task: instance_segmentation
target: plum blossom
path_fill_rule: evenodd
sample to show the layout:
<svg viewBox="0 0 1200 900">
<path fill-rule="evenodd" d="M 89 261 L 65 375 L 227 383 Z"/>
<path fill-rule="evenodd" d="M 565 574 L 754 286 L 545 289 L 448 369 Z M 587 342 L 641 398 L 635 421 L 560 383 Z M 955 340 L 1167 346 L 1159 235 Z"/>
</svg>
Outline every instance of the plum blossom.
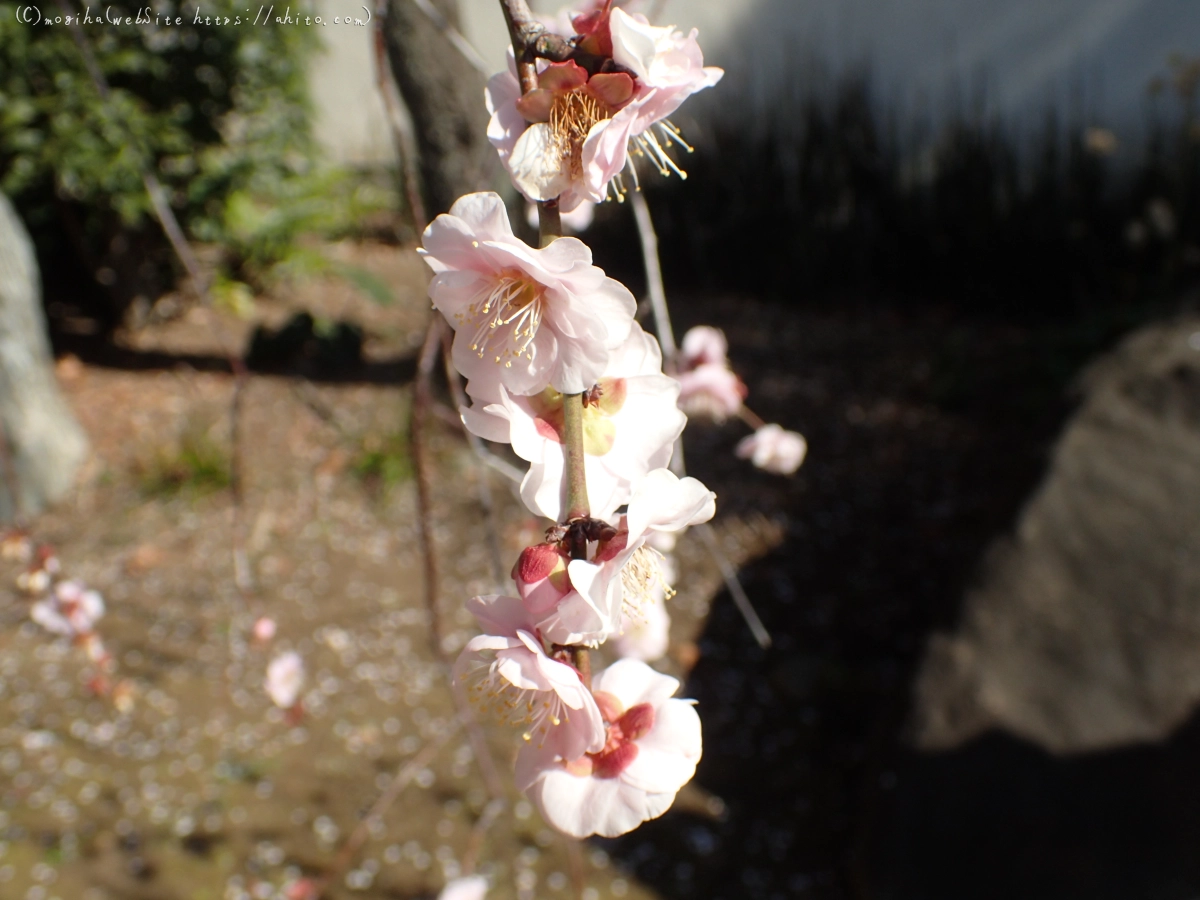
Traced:
<svg viewBox="0 0 1200 900">
<path fill-rule="evenodd" d="M 453 879 L 448 882 L 438 896 L 438 900 L 484 900 L 488 889 L 488 881 L 484 876 L 474 875 Z"/>
<path fill-rule="evenodd" d="M 657 661 L 665 656 L 669 647 L 670 616 L 666 608 L 664 587 L 660 584 L 652 589 L 652 595 L 636 615 L 623 608 L 619 632 L 610 640 L 618 656 L 649 662 Z M 664 582 L 669 583 L 668 576 L 664 575 Z"/>
<path fill-rule="evenodd" d="M 33 605 L 30 611 L 31 619 L 52 633 L 74 638 L 81 638 L 92 634 L 96 624 L 106 611 L 102 596 L 97 591 L 88 589 L 79 581 L 69 580 L 57 583 L 51 594 Z"/>
<path fill-rule="evenodd" d="M 737 414 L 748 391 L 735 373 L 725 366 L 705 363 L 693 369 L 679 372 L 676 377 L 680 385 L 678 405 L 688 416 L 709 418 L 718 423 L 722 423 L 728 418 Z"/>
<path fill-rule="evenodd" d="M 798 433 L 783 429 L 779 424 L 765 424 L 753 434 L 741 440 L 735 450 L 737 457 L 750 460 L 753 465 L 771 473 L 787 475 L 793 474 L 803 462 L 807 451 L 807 445 L 803 436 Z"/>
<path fill-rule="evenodd" d="M 645 821 L 661 816 L 673 802 L 676 794 L 693 776 L 702 751 L 701 723 L 690 701 L 671 698 L 680 685 L 676 679 L 658 673 L 641 661 L 625 658 L 594 677 L 593 690 L 607 726 L 604 748 L 572 762 L 531 746 L 522 747 L 517 759 L 517 787 L 525 791 L 547 822 L 563 833 L 581 838 L 596 834 L 611 837 L 626 833 Z"/>
<path fill-rule="evenodd" d="M 579 393 L 593 386 L 631 331 L 636 302 L 628 290 L 592 264 L 591 249 L 575 238 L 559 238 L 543 249 L 532 248 L 514 236 L 503 201 L 495 192 L 465 195 L 426 229 L 420 254 L 435 273 L 428 294 L 456 332 L 452 352 L 456 367 L 476 386 L 497 382 L 516 395 L 532 394 L 549 387 L 564 393 Z"/>
<path fill-rule="evenodd" d="M 686 417 L 677 407 L 678 383 L 661 373 L 661 352 L 656 341 L 634 322 L 624 343 L 610 355 L 608 365 L 584 396 L 584 431 L 585 469 L 590 504 L 595 518 L 607 519 L 618 506 L 628 501 L 635 485 L 651 470 L 669 464 L 675 441 L 686 423 Z M 531 511 L 557 521 L 565 508 L 565 460 L 562 442 L 562 395 L 550 388 L 531 396 L 512 396 L 500 383 L 477 380 L 467 385 L 474 404 L 461 412 L 468 430 L 488 440 L 511 444 L 516 454 L 532 464 L 521 484 L 521 497 Z"/>
<path fill-rule="evenodd" d="M 454 681 L 464 686 L 471 701 L 500 714 L 501 718 L 524 727 L 523 737 L 529 746 L 543 748 L 564 759 L 573 760 L 604 747 L 605 731 L 598 706 L 575 669 L 546 655 L 535 625 L 520 599 L 496 595 L 473 598 L 467 605 L 485 632 L 467 642 L 454 667 Z"/>
<path fill-rule="evenodd" d="M 28 567 L 17 576 L 16 582 L 18 589 L 28 594 L 38 595 L 46 591 L 61 568 L 59 561 L 52 547 L 48 545 L 41 545 L 37 547 L 32 561 Z"/>
<path fill-rule="evenodd" d="M 560 543 L 543 543 L 526 547 L 520 555 L 511 575 L 525 608 L 535 615 L 543 614 L 553 609 L 561 599 L 572 591 L 567 569 L 570 556 Z"/>
<path fill-rule="evenodd" d="M 297 652 L 289 651 L 278 656 L 269 664 L 264 685 L 264 689 L 276 706 L 286 710 L 293 709 L 297 704 L 305 678 L 305 670 L 303 660 Z"/>
<path fill-rule="evenodd" d="M 748 390 L 735 373 L 730 370 L 727 354 L 728 344 L 723 331 L 709 326 L 695 326 L 686 333 L 681 343 L 675 376 L 680 383 L 679 407 L 688 415 L 710 418 L 719 423 L 738 413 Z"/>
<path fill-rule="evenodd" d="M 722 330 L 711 326 L 701 325 L 693 327 L 686 332 L 680 344 L 679 353 L 679 362 L 683 368 L 689 369 L 706 364 L 728 366 L 728 342 Z"/>
<path fill-rule="evenodd" d="M 686 147 L 676 128 L 665 120 L 691 94 L 718 83 L 724 72 L 719 68 L 705 67 L 694 29 L 687 37 L 672 27 L 655 28 L 643 15 L 631 15 L 605 1 L 571 20 L 579 50 L 602 60 L 592 72 L 573 62 L 539 63 L 538 87 L 522 97 L 514 60 L 510 57 L 508 70 L 491 77 L 485 94 L 491 117 L 487 134 L 517 188 L 530 200 L 558 199 L 560 209 L 567 213 L 586 200 L 601 202 L 613 188 L 619 198 L 624 188 L 612 182 L 626 168 L 630 152 L 647 157 L 661 173 L 683 173 L 666 152 L 676 142 Z"/>
<path fill-rule="evenodd" d="M 255 643 L 264 644 L 270 642 L 274 637 L 277 631 L 277 624 L 271 617 L 260 617 L 253 623 L 252 630 L 252 637 Z"/>
<path fill-rule="evenodd" d="M 605 640 L 619 629 L 623 608 L 636 618 L 660 589 L 668 593 L 661 554 L 647 545 L 648 538 L 656 532 L 677 532 L 689 526 L 708 521 L 715 512 L 715 495 L 696 479 L 688 477 L 681 479 L 663 467 L 650 472 L 640 483 L 629 500 L 627 513 L 616 520 L 611 538 L 597 542 L 587 560 L 570 560 L 567 570 L 572 589 L 536 624 L 546 639 L 559 644 L 595 644 Z"/>
</svg>

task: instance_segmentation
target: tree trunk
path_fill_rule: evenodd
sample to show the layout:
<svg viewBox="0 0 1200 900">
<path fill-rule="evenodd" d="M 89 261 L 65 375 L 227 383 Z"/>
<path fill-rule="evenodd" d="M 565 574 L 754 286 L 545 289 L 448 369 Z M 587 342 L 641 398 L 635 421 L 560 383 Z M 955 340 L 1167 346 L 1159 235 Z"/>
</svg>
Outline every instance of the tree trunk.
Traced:
<svg viewBox="0 0 1200 900">
<path fill-rule="evenodd" d="M 0 430 L 4 458 L 0 460 L 0 520 L 10 521 L 18 515 L 31 515 L 59 499 L 71 486 L 88 449 L 86 437 L 60 393 L 55 377 L 41 301 L 40 277 L 30 237 L 7 198 L 0 193 Z"/>
<path fill-rule="evenodd" d="M 449 41 L 413 0 L 389 0 L 385 32 L 391 70 L 414 124 L 427 213 L 431 217 L 447 210 L 460 195 L 488 188 L 498 165 L 496 155 L 486 138 L 488 116 L 484 99 L 484 78 Z M 431 0 L 456 29 L 458 25 L 457 5 L 454 0 Z M 497 6 L 497 23 L 502 22 Z"/>
</svg>

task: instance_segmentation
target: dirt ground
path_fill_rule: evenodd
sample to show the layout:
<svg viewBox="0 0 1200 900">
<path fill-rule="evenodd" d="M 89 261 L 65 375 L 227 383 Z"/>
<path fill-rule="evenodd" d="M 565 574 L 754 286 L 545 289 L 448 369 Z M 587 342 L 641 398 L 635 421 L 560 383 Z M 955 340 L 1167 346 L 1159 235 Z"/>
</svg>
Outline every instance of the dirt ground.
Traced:
<svg viewBox="0 0 1200 900">
<path fill-rule="evenodd" d="M 405 427 L 411 396 L 412 357 L 429 315 L 423 266 L 410 250 L 348 244 L 329 251 L 388 280 L 397 299 L 381 308 L 337 280 L 315 282 L 259 304 L 253 320 L 199 308 L 117 339 L 118 347 L 60 357 L 59 379 L 93 446 L 77 489 L 56 508 L 29 523 L 33 541 L 54 546 L 65 574 L 101 591 L 108 607 L 98 631 L 115 662 L 115 693 L 97 694 L 94 668 L 81 651 L 29 621 L 30 599 L 14 588 L 20 565 L 4 562 L 0 592 L 0 897 L 27 900 L 226 900 L 283 898 L 298 879 L 327 877 L 326 898 L 427 898 L 472 865 L 492 879 L 492 897 L 657 897 L 596 844 L 572 845 L 549 830 L 512 789 L 487 831 L 489 797 L 467 737 L 458 729 L 446 673 L 431 648 Z M 495 524 L 506 565 L 544 526 L 524 512 L 505 478 L 482 470 L 447 413 L 430 426 L 441 603 L 447 650 L 456 651 L 475 631 L 460 601 L 495 589 L 478 481 L 485 477 L 497 503 Z M 244 595 L 235 587 L 229 473 L 231 379 L 223 357 L 246 345 L 256 321 L 276 328 L 297 310 L 363 327 L 365 364 L 349 369 L 315 367 L 307 374 L 251 375 L 242 403 L 245 544 L 252 584 Z M 693 535 L 681 541 L 679 594 L 671 600 L 674 650 L 663 669 L 682 675 L 721 583 L 715 564 Z M 738 564 L 767 551 L 780 537 L 780 525 L 745 506 L 718 521 L 718 536 Z M 262 688 L 266 664 L 285 649 L 300 652 L 307 669 L 302 716 L 295 720 L 271 705 Z M 409 782 L 344 866 L 338 851 L 399 771 Z M 709 820 L 720 805 L 699 786 L 684 793 L 669 817 Z M 489 723 L 486 736 L 502 773 L 511 765 L 515 735 Z M 250 641 L 250 625 L 263 614 L 278 621 L 278 635 L 266 646 Z"/>
</svg>

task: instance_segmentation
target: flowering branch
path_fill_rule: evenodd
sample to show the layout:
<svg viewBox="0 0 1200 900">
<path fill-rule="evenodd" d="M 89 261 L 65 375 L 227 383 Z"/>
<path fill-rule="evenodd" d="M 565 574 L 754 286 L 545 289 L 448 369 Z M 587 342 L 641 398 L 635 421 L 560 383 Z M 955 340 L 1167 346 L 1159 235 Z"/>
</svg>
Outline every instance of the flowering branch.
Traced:
<svg viewBox="0 0 1200 900">
<path fill-rule="evenodd" d="M 670 594 L 666 562 L 651 544 L 713 517 L 715 495 L 694 478 L 680 478 L 666 467 L 687 417 L 677 407 L 680 384 L 662 373 L 663 349 L 633 320 L 637 305 L 629 290 L 594 265 L 591 250 L 579 240 L 562 237 L 561 214 L 625 190 L 618 179 L 631 153 L 648 154 L 661 171 L 669 165 L 664 148 L 682 142 L 666 118 L 690 94 L 716 83 L 722 71 L 704 66 L 694 35 L 654 26 L 606 1 L 571 19 L 572 37 L 551 34 L 533 19 L 525 0 L 500 0 L 513 49 L 513 66 L 488 81 L 489 137 L 522 194 L 539 205 L 539 248 L 516 238 L 503 200 L 495 193 L 466 194 L 425 230 L 420 254 L 434 273 L 428 295 L 455 332 L 450 354 L 472 405 L 460 408 L 465 427 L 484 440 L 507 443 L 530 465 L 521 480 L 520 498 L 531 511 L 555 522 L 543 542 L 525 548 L 511 572 L 518 596 L 471 597 L 466 604 L 485 632 L 468 641 L 455 664 L 455 684 L 474 702 L 523 730 L 515 779 L 549 824 L 573 837 L 620 835 L 663 813 L 694 773 L 702 749 L 699 717 L 687 701 L 671 699 L 680 684 L 632 657 L 592 673 L 589 649 L 624 634 L 625 624 Z"/>
<path fill-rule="evenodd" d="M 563 395 L 562 436 L 567 472 L 567 522 L 586 519 L 591 515 L 587 491 L 583 429 L 584 393 L 568 393 Z M 525 0 L 500 0 L 518 68 L 522 96 L 539 89 L 535 58 L 535 51 L 540 40 L 544 45 L 550 37 L 542 26 L 534 20 Z M 538 202 L 539 222 L 539 243 L 544 249 L 563 234 L 557 198 Z M 571 557 L 577 559 L 586 558 L 586 541 L 576 537 L 571 538 Z"/>
</svg>

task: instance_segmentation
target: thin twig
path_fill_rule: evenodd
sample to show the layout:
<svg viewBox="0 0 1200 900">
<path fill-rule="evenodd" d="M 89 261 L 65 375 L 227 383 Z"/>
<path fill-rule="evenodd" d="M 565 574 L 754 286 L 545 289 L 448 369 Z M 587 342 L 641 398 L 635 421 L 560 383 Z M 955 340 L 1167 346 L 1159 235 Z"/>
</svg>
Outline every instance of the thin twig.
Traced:
<svg viewBox="0 0 1200 900">
<path fill-rule="evenodd" d="M 501 798 L 494 798 L 487 804 L 472 829 L 467 846 L 462 858 L 461 867 L 464 875 L 472 875 L 477 864 L 483 841 L 487 831 L 507 806 L 507 801 Z"/>
<path fill-rule="evenodd" d="M 721 547 L 714 530 L 709 523 L 703 523 L 697 527 L 717 564 L 729 593 L 759 646 L 765 649 L 771 645 L 772 641 L 769 633 L 763 624 L 738 578 L 736 570 Z"/>
<path fill-rule="evenodd" d="M 656 330 L 663 351 L 665 367 L 669 374 L 673 374 L 678 351 L 669 314 L 659 256 L 657 238 L 646 199 L 641 190 L 631 191 L 631 201 L 641 245 L 648 291 L 655 320 Z"/>
<path fill-rule="evenodd" d="M 504 788 L 482 732 L 459 685 L 450 677 L 450 662 L 447 656 L 446 638 L 438 608 L 439 592 L 436 548 L 432 523 L 432 494 L 430 465 L 425 452 L 425 429 L 431 400 L 430 396 L 432 377 L 446 321 L 440 314 L 435 314 L 429 325 L 418 363 L 410 430 L 410 445 L 418 496 L 418 530 L 422 547 L 425 572 L 425 599 L 430 618 L 431 640 L 435 658 L 440 661 L 448 676 L 459 719 L 467 730 L 474 754 L 489 793 L 494 798 L 504 796 Z"/>
<path fill-rule="evenodd" d="M 428 326 L 418 363 L 410 430 L 410 445 L 417 489 L 418 529 L 424 563 L 425 591 L 425 602 L 430 618 L 431 636 L 435 657 L 441 660 L 444 656 L 442 624 L 438 609 L 438 571 L 435 546 L 431 520 L 432 516 L 431 486 L 429 464 L 426 456 L 424 436 L 430 402 L 431 378 L 440 344 L 444 320 L 440 314 L 435 314 Z"/>
<path fill-rule="evenodd" d="M 759 416 L 743 404 L 738 410 L 738 417 L 752 429 L 756 431 L 764 427 L 767 423 Z"/>
<path fill-rule="evenodd" d="M 241 408 L 248 382 L 244 366 L 239 358 L 239 365 L 235 373 L 230 409 L 231 448 L 230 467 L 230 485 L 232 504 L 231 550 L 233 560 L 235 585 L 244 597 L 253 587 L 250 569 L 245 549 L 244 506 L 244 465 L 241 435 Z"/>
<path fill-rule="evenodd" d="M 641 244 L 648 286 L 655 318 L 656 330 L 662 345 L 667 371 L 672 372 L 677 351 L 667 303 L 658 254 L 658 243 L 648 205 L 641 191 L 633 191 L 632 204 Z M 771 638 L 738 579 L 736 570 L 721 547 L 711 527 L 707 523 L 699 526 L 702 536 L 709 548 L 735 604 L 759 645 L 764 648 L 770 646 Z M 681 438 L 676 443 L 670 469 L 681 477 L 686 474 Z"/>
</svg>

